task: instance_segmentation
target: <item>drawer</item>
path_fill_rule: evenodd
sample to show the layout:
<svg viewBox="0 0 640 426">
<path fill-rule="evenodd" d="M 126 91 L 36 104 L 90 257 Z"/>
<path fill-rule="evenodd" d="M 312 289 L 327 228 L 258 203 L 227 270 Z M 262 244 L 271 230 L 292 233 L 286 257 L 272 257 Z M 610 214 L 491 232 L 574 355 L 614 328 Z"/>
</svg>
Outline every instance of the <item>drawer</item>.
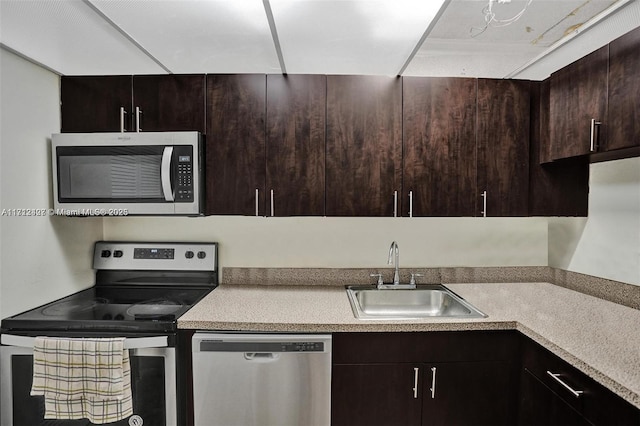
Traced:
<svg viewBox="0 0 640 426">
<path fill-rule="evenodd" d="M 635 407 L 579 370 L 538 344 L 525 337 L 522 347 L 523 368 L 534 376 L 594 425 L 604 425 L 608 426 L 621 425 L 640 425 L 640 410 Z"/>
<path fill-rule="evenodd" d="M 431 332 L 381 332 L 333 333 L 333 364 L 397 363 L 444 362 L 498 361 L 512 361 L 516 358 L 519 345 L 519 333 L 514 331 L 435 331 Z"/>
<path fill-rule="evenodd" d="M 586 391 L 588 394 L 587 376 L 543 347 L 528 339 L 523 346 L 523 367 L 549 388 L 574 409 L 582 414 Z"/>
</svg>

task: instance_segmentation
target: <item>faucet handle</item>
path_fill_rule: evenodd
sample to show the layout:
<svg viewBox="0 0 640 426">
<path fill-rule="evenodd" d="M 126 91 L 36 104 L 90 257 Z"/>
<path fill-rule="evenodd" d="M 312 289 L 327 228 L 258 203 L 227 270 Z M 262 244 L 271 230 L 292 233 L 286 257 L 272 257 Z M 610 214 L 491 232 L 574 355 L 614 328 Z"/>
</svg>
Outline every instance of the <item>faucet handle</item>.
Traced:
<svg viewBox="0 0 640 426">
<path fill-rule="evenodd" d="M 371 277 L 377 277 L 377 285 L 380 286 L 384 284 L 382 276 L 382 274 L 378 273 L 376 274 L 370 274 Z"/>
<path fill-rule="evenodd" d="M 418 277 L 422 277 L 423 275 L 424 274 L 416 273 L 411 273 L 410 283 L 408 284 L 416 286 L 416 282 L 415 278 Z"/>
</svg>

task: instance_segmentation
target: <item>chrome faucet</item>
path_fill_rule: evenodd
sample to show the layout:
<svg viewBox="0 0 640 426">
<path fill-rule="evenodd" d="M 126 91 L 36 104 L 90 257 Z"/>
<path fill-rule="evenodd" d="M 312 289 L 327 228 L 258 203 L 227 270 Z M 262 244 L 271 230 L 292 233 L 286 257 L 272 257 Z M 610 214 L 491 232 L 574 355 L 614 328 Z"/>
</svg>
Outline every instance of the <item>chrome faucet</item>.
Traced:
<svg viewBox="0 0 640 426">
<path fill-rule="evenodd" d="M 388 260 L 388 264 L 395 263 L 395 268 L 393 281 L 393 285 L 399 285 L 400 281 L 399 274 L 399 250 L 398 245 L 395 240 L 390 245 Z"/>
</svg>

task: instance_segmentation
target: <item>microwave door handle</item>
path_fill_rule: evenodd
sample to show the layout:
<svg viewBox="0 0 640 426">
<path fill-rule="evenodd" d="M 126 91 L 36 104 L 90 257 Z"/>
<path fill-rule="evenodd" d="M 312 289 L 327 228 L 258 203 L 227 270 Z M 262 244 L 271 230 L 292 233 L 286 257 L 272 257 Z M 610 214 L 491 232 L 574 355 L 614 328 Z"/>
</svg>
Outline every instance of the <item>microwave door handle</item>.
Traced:
<svg viewBox="0 0 640 426">
<path fill-rule="evenodd" d="M 166 201 L 170 202 L 174 201 L 171 180 L 171 167 L 173 152 L 173 147 L 171 146 L 169 147 L 164 147 L 164 149 L 162 157 L 161 174 L 162 190 Z"/>
</svg>

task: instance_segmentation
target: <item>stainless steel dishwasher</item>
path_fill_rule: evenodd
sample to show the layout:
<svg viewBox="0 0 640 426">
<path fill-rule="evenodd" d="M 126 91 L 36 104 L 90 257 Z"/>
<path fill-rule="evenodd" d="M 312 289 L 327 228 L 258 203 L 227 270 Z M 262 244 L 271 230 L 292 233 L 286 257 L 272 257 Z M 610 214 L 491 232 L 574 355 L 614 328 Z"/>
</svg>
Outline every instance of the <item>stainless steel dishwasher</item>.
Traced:
<svg viewBox="0 0 640 426">
<path fill-rule="evenodd" d="M 331 361 L 331 335 L 285 334 L 234 334 L 196 332 L 192 338 L 193 366 L 194 416 L 195 426 L 293 426 L 330 425 Z"/>
</svg>

